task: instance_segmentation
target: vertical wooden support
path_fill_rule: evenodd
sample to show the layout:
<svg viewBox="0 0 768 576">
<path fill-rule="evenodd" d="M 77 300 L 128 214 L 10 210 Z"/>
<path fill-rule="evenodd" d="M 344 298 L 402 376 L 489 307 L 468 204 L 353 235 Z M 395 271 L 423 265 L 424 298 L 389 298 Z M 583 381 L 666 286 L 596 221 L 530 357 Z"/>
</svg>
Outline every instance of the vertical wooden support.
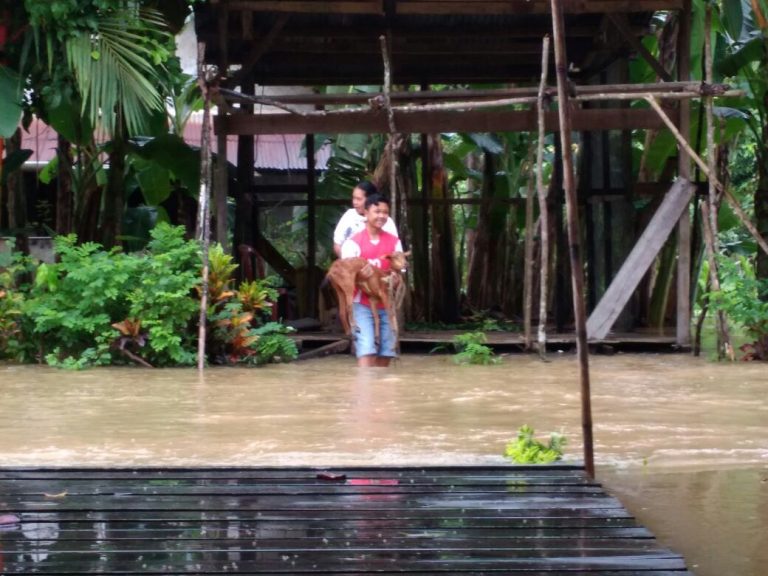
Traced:
<svg viewBox="0 0 768 576">
<path fill-rule="evenodd" d="M 431 195 L 431 173 L 429 162 L 428 135 L 422 133 L 421 138 L 422 182 L 422 188 L 421 192 L 422 200 L 421 225 L 421 244 L 425 253 L 423 260 L 425 264 L 425 268 L 422 272 L 421 277 L 424 281 L 422 288 L 425 321 L 431 321 L 432 315 L 432 308 L 430 278 L 430 256 L 431 252 L 429 244 L 430 236 L 430 206 L 429 199 Z M 423 90 L 427 88 L 422 87 Z"/>
<path fill-rule="evenodd" d="M 690 328 L 691 318 L 691 226 L 689 212 L 685 209 L 678 225 L 677 303 L 676 336 L 676 342 L 678 346 L 689 346 L 691 338 Z M 691 0 L 684 0 L 682 9 L 679 15 L 678 44 L 677 48 L 678 60 L 678 81 L 688 81 L 690 76 L 690 51 L 692 10 L 691 5 Z M 678 127 L 686 141 L 690 141 L 690 102 L 686 99 L 680 101 Z M 681 179 L 690 180 L 691 172 L 690 157 L 683 147 L 678 146 L 679 156 L 678 174 Z"/>
<path fill-rule="evenodd" d="M 211 183 L 210 109 L 211 105 L 210 84 L 203 65 L 205 53 L 205 43 L 199 43 L 197 67 L 198 71 L 198 83 L 202 89 L 204 98 L 201 141 L 200 187 L 199 191 L 197 227 L 197 238 L 201 246 L 202 268 L 201 291 L 198 339 L 198 371 L 202 374 L 205 365 L 206 353 L 207 304 L 208 300 L 209 260 L 210 228 L 209 206 Z"/>
<path fill-rule="evenodd" d="M 240 252 L 237 247 L 244 243 L 255 248 L 258 234 L 254 213 L 255 200 L 253 196 L 254 164 L 255 160 L 254 141 L 254 135 L 242 135 L 238 137 L 237 154 L 237 191 L 235 215 L 234 253 L 239 256 Z M 241 86 L 241 91 L 245 94 L 254 95 L 254 81 L 252 75 L 246 75 Z M 245 115 L 253 115 L 254 108 L 252 103 L 241 102 L 239 113 Z M 238 270 L 243 270 L 242 264 Z"/>
<path fill-rule="evenodd" d="M 227 213 L 228 179 L 227 138 L 226 133 L 220 132 L 217 135 L 217 154 L 215 172 L 214 199 L 216 219 L 215 237 L 216 241 L 221 245 L 225 252 L 231 253 L 231 246 L 228 246 Z M 218 106 L 219 114 L 224 114 L 222 107 Z"/>
<path fill-rule="evenodd" d="M 573 305 L 581 389 L 581 413 L 585 471 L 589 476 L 594 477 L 594 459 L 588 348 L 587 344 L 586 311 L 584 297 L 583 269 L 580 245 L 580 231 L 578 207 L 572 159 L 570 103 L 567 87 L 567 72 L 568 62 L 565 49 L 565 39 L 564 22 L 561 0 L 551 0 L 559 107 L 560 132 L 562 147 L 563 177 L 565 191 L 568 226 L 568 238 L 573 296 Z"/>
<path fill-rule="evenodd" d="M 555 185 L 550 189 L 554 192 L 553 207 L 555 242 L 555 259 L 554 306 L 554 316 L 556 332 L 560 333 L 564 331 L 566 323 L 568 307 L 567 301 L 569 293 L 566 276 L 568 268 L 568 263 L 565 254 L 567 250 L 563 218 L 563 189 L 562 166 L 562 146 L 559 138 L 554 138 L 554 145 L 555 151 L 553 180 Z"/>
<path fill-rule="evenodd" d="M 315 278 L 317 239 L 316 234 L 316 199 L 315 176 L 315 143 L 314 134 L 306 134 L 306 143 L 308 207 L 307 214 L 307 268 L 305 276 L 306 285 L 305 290 L 306 302 L 305 310 L 308 317 L 317 317 L 318 285 Z"/>
<path fill-rule="evenodd" d="M 539 356 L 544 359 L 546 355 L 546 329 L 548 304 L 549 266 L 550 243 L 549 238 L 549 208 L 546 188 L 543 181 L 543 159 L 545 132 L 545 107 L 544 96 L 549 68 L 549 61 L 550 39 L 548 35 L 543 38 L 542 47 L 542 68 L 537 100 L 537 125 L 538 135 L 536 165 L 536 184 L 540 211 L 541 249 L 539 309 L 539 325 L 537 333 L 537 343 Z"/>
</svg>

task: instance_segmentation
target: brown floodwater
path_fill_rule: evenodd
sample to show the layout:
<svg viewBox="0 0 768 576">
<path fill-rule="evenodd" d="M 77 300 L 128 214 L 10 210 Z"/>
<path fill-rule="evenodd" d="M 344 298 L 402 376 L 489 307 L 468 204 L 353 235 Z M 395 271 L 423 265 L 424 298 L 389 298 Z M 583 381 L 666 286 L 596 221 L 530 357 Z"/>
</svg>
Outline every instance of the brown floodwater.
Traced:
<svg viewBox="0 0 768 576">
<path fill-rule="evenodd" d="M 390 369 L 357 369 L 349 357 L 341 356 L 257 369 L 211 368 L 202 379 L 191 369 L 148 370 L 135 368 L 113 368 L 74 372 L 34 366 L 0 366 L 0 466 L 296 465 L 501 464 L 503 447 L 521 425 L 529 424 L 542 434 L 557 430 L 568 436 L 567 460 L 578 461 L 581 456 L 579 383 L 575 356 L 564 353 L 543 364 L 534 356 L 510 355 L 499 365 L 487 367 L 456 367 L 447 356 L 405 356 Z M 618 355 L 591 357 L 595 446 L 598 479 L 668 546 L 685 555 L 688 564 L 698 576 L 764 575 L 768 559 L 768 382 L 765 363 L 716 364 L 684 355 Z"/>
</svg>

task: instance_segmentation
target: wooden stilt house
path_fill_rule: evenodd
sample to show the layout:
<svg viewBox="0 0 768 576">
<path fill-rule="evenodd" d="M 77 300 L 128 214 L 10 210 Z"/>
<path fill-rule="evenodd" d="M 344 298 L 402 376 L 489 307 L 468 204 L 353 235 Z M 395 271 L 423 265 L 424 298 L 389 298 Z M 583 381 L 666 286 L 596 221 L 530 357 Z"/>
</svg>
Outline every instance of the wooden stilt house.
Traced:
<svg viewBox="0 0 768 576">
<path fill-rule="evenodd" d="M 300 274 L 260 231 L 258 211 L 264 203 L 253 183 L 253 139 L 264 134 L 302 134 L 393 133 L 426 135 L 450 132 L 536 132 L 536 87 L 541 73 L 542 38 L 553 32 L 550 0 L 342 0 L 330 1 L 213 0 L 195 7 L 197 39 L 205 44 L 205 63 L 216 65 L 220 73 L 219 113 L 213 126 L 218 139 L 238 136 L 236 189 L 227 189 L 225 177 L 214 181 L 214 207 L 224 207 L 227 193 L 237 200 L 234 243 L 252 245 L 288 283 L 301 284 L 303 315 L 315 316 L 321 272 L 317 267 L 317 245 L 330 243 L 330 238 L 319 237 L 315 225 L 317 206 L 313 138 L 307 138 L 306 200 L 308 223 L 305 272 Z M 633 296 L 644 289 L 660 254 L 673 262 L 671 276 L 656 280 L 667 282 L 673 299 L 663 309 L 671 312 L 670 335 L 679 346 L 690 343 L 691 227 L 688 209 L 695 188 L 687 183 L 690 160 L 684 151 L 657 181 L 639 183 L 633 176 L 631 140 L 632 130 L 666 130 L 664 120 L 653 107 L 631 105 L 656 93 L 665 114 L 688 137 L 689 98 L 700 95 L 689 81 L 691 0 L 562 0 L 567 55 L 572 128 L 579 146 L 577 178 L 590 339 L 601 340 L 614 328 L 631 328 L 647 321 L 648 314 Z M 430 309 L 429 298 L 459 288 L 443 278 L 437 288 L 429 267 L 436 254 L 433 229 L 435 212 L 459 201 L 430 195 L 429 158 L 424 145 L 422 188 L 403 198 L 409 210 L 409 239 L 427 268 L 415 271 L 416 287 Z M 556 241 L 551 318 L 561 330 L 573 322 L 561 181 L 556 171 L 549 200 Z M 261 98 L 257 86 L 382 86 L 387 58 L 391 64 L 392 91 L 379 94 L 299 94 Z M 656 22 L 675 21 L 677 58 L 659 62 L 640 41 Z M 657 75 L 655 83 L 631 84 L 628 64 L 634 59 L 643 59 Z M 560 131 L 555 90 L 547 91 L 546 131 Z M 640 201 L 654 204 L 649 223 L 638 222 L 636 206 Z M 217 240 L 226 241 L 225 210 L 217 213 Z M 255 106 L 270 104 L 282 113 L 254 113 Z M 548 77 L 554 85 L 554 63 Z M 510 209 L 520 199 L 509 199 Z"/>
</svg>

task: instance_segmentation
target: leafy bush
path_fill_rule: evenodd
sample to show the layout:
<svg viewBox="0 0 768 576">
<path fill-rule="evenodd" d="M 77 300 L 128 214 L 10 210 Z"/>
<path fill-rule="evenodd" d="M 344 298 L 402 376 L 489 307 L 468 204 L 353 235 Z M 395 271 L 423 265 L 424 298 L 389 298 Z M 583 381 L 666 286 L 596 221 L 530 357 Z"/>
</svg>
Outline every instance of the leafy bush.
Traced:
<svg viewBox="0 0 768 576">
<path fill-rule="evenodd" d="M 33 286 L 17 288 L 17 279 L 32 267 L 24 268 L 25 259 L 3 255 L 0 261 L 0 357 L 30 359 L 34 350 L 51 365 L 74 369 L 128 361 L 151 366 L 190 365 L 196 361 L 201 263 L 198 243 L 184 239 L 184 228 L 160 224 L 151 231 L 151 240 L 143 252 L 127 254 L 118 249 L 106 250 L 96 243 L 77 244 L 75 235 L 58 237 L 53 245 L 59 262 L 38 265 Z M 209 357 L 218 362 L 260 364 L 292 360 L 297 356 L 296 344 L 286 335 L 288 329 L 277 322 L 260 326 L 278 298 L 273 278 L 244 283 L 238 291 L 230 287 L 236 265 L 219 245 L 210 248 L 210 292 L 208 344 Z"/>
<path fill-rule="evenodd" d="M 59 259 L 59 263 L 39 265 L 36 275 L 35 285 L 24 308 L 25 315 L 31 319 L 33 336 L 39 341 L 46 361 L 55 365 L 60 361 L 66 361 L 68 366 L 79 367 L 74 358 L 88 358 L 88 364 L 109 364 L 111 360 L 109 345 L 114 333 L 111 323 L 128 316 L 129 304 L 125 296 L 135 286 L 138 275 L 138 260 L 115 250 L 105 252 L 100 245 L 89 242 L 77 246 L 75 235 L 59 236 L 54 243 L 54 249 Z"/>
<path fill-rule="evenodd" d="M 115 360 L 113 343 L 120 337 L 119 330 L 112 325 L 130 318 L 140 322 L 148 334 L 145 358 L 154 365 L 191 364 L 195 359 L 194 330 L 189 329 L 198 307 L 192 291 L 199 280 L 199 259 L 196 243 L 183 240 L 184 229 L 161 224 L 152 231 L 152 239 L 146 253 L 126 254 L 116 249 L 107 251 L 94 242 L 77 245 L 75 235 L 58 237 L 53 246 L 60 262 L 54 264 L 41 264 L 38 268 L 34 287 L 24 308 L 24 314 L 32 320 L 32 333 L 45 347 L 45 359 L 50 364 L 74 368 L 110 364 Z"/>
<path fill-rule="evenodd" d="M 496 357 L 490 347 L 486 346 L 487 338 L 484 332 L 471 332 L 455 336 L 452 343 L 457 352 L 453 358 L 455 363 L 462 364 L 477 364 L 486 365 L 498 363 L 500 359 Z"/>
<path fill-rule="evenodd" d="M 545 464 L 554 462 L 560 460 L 563 454 L 563 448 L 566 443 L 566 438 L 559 434 L 553 432 L 550 436 L 549 443 L 546 445 L 534 438 L 534 429 L 527 425 L 524 425 L 518 430 L 517 439 L 509 442 L 506 447 L 504 455 L 513 462 L 520 464 Z"/>
<path fill-rule="evenodd" d="M 729 319 L 741 325 L 752 342 L 741 347 L 745 360 L 768 360 L 768 280 L 756 278 L 754 267 L 749 259 L 743 256 L 736 256 L 732 259 L 723 257 L 718 261 L 721 278 L 721 290 L 709 292 L 708 296 L 714 309 L 724 311 Z"/>
<path fill-rule="evenodd" d="M 161 224 L 152 230 L 150 242 L 146 254 L 137 257 L 140 261 L 139 271 L 140 275 L 138 284 L 128 295 L 130 318 L 138 319 L 148 334 L 147 360 L 154 365 L 189 365 L 195 363 L 197 334 L 194 328 L 199 310 L 199 302 L 194 296 L 194 288 L 200 283 L 201 271 L 200 255 L 198 243 L 184 239 L 184 228 Z"/>
<path fill-rule="evenodd" d="M 260 365 L 271 362 L 287 362 L 295 359 L 299 355 L 295 341 L 287 336 L 293 329 L 276 322 L 269 322 L 262 326 L 252 330 L 251 334 L 257 337 L 255 344 L 256 354 L 254 358 L 256 364 Z"/>
<path fill-rule="evenodd" d="M 30 355 L 30 349 L 29 342 L 25 339 L 23 328 L 24 320 L 23 311 L 25 300 L 25 289 L 20 280 L 30 269 L 29 259 L 12 252 L 2 252 L 0 256 L 0 359 L 10 359 L 20 361 L 27 359 Z"/>
</svg>

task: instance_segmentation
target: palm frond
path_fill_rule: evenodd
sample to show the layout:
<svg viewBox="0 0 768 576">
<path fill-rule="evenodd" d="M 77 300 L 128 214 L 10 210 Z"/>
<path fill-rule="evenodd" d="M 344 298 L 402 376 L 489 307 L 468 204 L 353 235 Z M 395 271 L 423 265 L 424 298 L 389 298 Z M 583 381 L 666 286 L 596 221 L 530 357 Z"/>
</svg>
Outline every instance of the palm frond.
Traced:
<svg viewBox="0 0 768 576">
<path fill-rule="evenodd" d="M 158 13 L 146 9 L 139 12 L 127 8 L 118 12 L 99 17 L 96 35 L 82 33 L 66 41 L 66 60 L 74 74 L 83 102 L 83 112 L 95 123 L 100 122 L 108 134 L 113 135 L 119 127 L 116 122 L 116 110 L 121 111 L 129 134 L 138 135 L 145 130 L 148 116 L 152 110 L 163 110 L 163 100 L 158 89 L 160 64 L 155 62 L 154 54 L 145 40 L 149 34 L 161 38 L 168 35 L 161 17 Z"/>
</svg>

